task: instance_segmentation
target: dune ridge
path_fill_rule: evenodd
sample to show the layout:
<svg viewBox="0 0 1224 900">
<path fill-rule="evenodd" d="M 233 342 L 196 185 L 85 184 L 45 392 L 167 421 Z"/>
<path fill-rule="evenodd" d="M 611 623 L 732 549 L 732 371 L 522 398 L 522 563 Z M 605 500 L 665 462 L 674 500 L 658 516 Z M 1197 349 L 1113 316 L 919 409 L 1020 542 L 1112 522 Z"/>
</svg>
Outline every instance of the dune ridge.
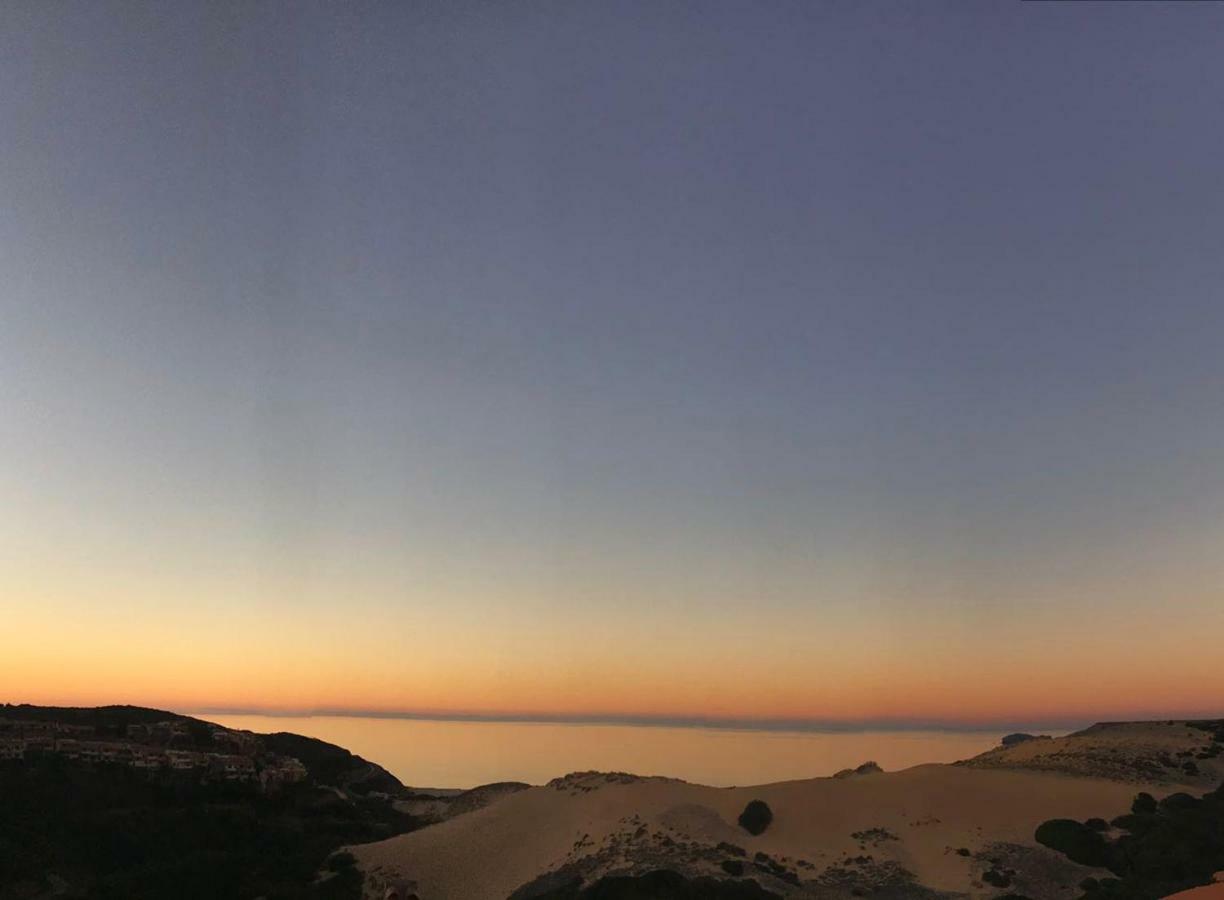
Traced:
<svg viewBox="0 0 1224 900">
<path fill-rule="evenodd" d="M 1034 827 L 1050 818 L 1084 819 L 1127 812 L 1136 791 L 1201 793 L 1224 778 L 1224 757 L 1211 755 L 1212 733 L 1187 722 L 1105 723 L 1065 737 L 1022 741 L 958 763 L 922 765 L 892 773 L 870 766 L 832 776 L 746 787 L 714 788 L 673 779 L 613 773 L 574 773 L 541 786 L 510 793 L 481 808 L 417 832 L 351 848 L 375 897 L 385 884 L 408 883 L 422 900 L 495 900 L 577 896 L 563 892 L 608 876 L 639 876 L 663 868 L 691 878 L 750 879 L 777 897 L 849 897 L 869 893 L 883 897 L 998 896 L 1009 892 L 1033 898 L 1074 898 L 1080 882 L 1103 871 L 1076 864 L 1033 841 Z M 760 835 L 750 834 L 736 823 L 749 801 L 760 800 L 772 811 L 772 821 Z"/>
</svg>

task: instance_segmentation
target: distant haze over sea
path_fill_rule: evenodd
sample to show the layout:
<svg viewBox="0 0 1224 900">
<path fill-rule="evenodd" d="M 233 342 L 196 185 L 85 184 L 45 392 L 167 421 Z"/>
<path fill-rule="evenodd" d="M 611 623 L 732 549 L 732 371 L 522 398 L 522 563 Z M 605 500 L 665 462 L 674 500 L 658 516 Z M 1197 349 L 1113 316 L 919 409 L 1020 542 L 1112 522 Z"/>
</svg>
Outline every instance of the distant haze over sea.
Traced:
<svg viewBox="0 0 1224 900">
<path fill-rule="evenodd" d="M 276 710 L 247 707 L 194 707 L 184 713 L 203 717 L 230 716 L 307 719 L 319 717 L 332 718 L 393 719 L 421 721 L 589 725 L 616 725 L 646 727 L 726 729 L 758 731 L 787 731 L 828 733 L 874 731 L 945 731 L 949 732 L 1042 731 L 1069 731 L 1084 727 L 1101 719 L 1090 717 L 1028 719 L 1018 717 L 981 720 L 964 720 L 905 718 L 882 718 L 850 719 L 671 716 L 584 713 L 564 714 L 533 713 L 405 711 L 332 708 Z M 1153 719 L 1161 716 L 1145 713 L 1124 719 Z"/>
<path fill-rule="evenodd" d="M 264 715 L 195 711 L 197 715 L 231 728 L 265 732 L 289 731 L 333 742 L 387 768 L 404 782 L 417 787 L 465 788 L 498 781 L 524 781 L 535 785 L 576 770 L 622 770 L 644 775 L 664 775 L 716 786 L 744 785 L 827 775 L 872 759 L 888 770 L 970 757 L 995 746 L 1008 727 L 857 726 L 846 723 L 788 723 L 782 726 L 759 722 L 717 726 L 695 722 L 532 721 L 467 717 L 438 718 L 400 714 L 362 715 Z"/>
</svg>

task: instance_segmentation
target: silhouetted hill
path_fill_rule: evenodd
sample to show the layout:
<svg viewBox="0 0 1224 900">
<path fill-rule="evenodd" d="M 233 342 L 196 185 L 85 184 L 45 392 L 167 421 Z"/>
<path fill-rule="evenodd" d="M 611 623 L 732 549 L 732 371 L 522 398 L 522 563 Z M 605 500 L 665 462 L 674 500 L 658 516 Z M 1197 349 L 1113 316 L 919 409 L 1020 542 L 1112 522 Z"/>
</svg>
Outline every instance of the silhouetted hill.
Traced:
<svg viewBox="0 0 1224 900">
<path fill-rule="evenodd" d="M 120 738 L 126 736 L 129 726 L 152 725 L 162 722 L 179 722 L 186 732 L 175 740 L 175 746 L 200 747 L 210 745 L 215 731 L 232 731 L 209 721 L 167 711 L 128 705 L 115 705 L 89 708 L 53 707 L 6 703 L 0 706 L 0 719 L 93 727 L 100 738 Z M 346 749 L 317 739 L 285 732 L 270 734 L 236 732 L 254 736 L 268 753 L 298 759 L 306 768 L 309 778 L 317 784 L 340 787 L 355 793 L 380 792 L 390 794 L 402 794 L 407 789 L 398 779 L 380 766 L 352 753 Z"/>
<path fill-rule="evenodd" d="M 0 705 L 0 719 L 8 718 L 30 721 L 57 722 L 108 727 L 125 727 L 130 724 L 145 724 L 161 721 L 201 721 L 172 712 L 129 705 L 113 705 L 97 707 L 55 707 L 5 703 Z"/>
<path fill-rule="evenodd" d="M 401 783 L 382 768 L 329 743 L 293 734 L 258 735 L 235 731 L 192 717 L 140 707 L 59 708 L 4 704 L 0 712 L 0 900 L 63 898 L 237 898 L 358 900 L 362 881 L 350 855 L 335 853 L 341 846 L 383 839 L 420 827 L 421 820 L 396 808 L 392 800 L 405 792 Z"/>
<path fill-rule="evenodd" d="M 380 792 L 390 794 L 402 794 L 406 788 L 400 781 L 380 766 L 364 759 L 341 747 L 313 738 L 286 732 L 259 735 L 265 745 L 271 752 L 296 758 L 306 766 L 311 778 L 320 783 L 332 785 L 359 793 Z"/>
</svg>

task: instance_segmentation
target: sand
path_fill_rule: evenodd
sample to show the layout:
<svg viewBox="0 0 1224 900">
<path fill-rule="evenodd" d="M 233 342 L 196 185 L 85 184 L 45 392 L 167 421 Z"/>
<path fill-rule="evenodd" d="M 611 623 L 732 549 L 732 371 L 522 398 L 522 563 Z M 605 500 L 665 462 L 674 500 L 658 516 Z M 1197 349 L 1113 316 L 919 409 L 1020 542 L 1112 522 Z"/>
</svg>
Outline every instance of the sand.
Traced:
<svg viewBox="0 0 1224 900">
<path fill-rule="evenodd" d="M 610 856 L 594 868 L 595 875 L 617 868 L 618 863 L 658 858 L 662 864 L 678 858 L 658 837 L 708 848 L 724 841 L 744 848 L 750 857 L 761 850 L 799 872 L 798 859 L 822 870 L 847 856 L 872 855 L 875 861 L 895 861 L 914 873 L 918 882 L 934 889 L 966 891 L 984 868 L 981 860 L 956 854 L 960 847 L 979 855 L 998 842 L 1031 845 L 1035 825 L 1050 817 L 1114 816 L 1128 810 L 1136 787 L 1112 781 L 1042 773 L 989 771 L 930 764 L 899 772 L 840 779 L 824 778 L 748 788 L 721 789 L 668 781 L 607 782 L 601 774 L 571 779 L 562 787 L 536 787 L 436 826 L 354 850 L 364 870 L 416 880 L 421 900 L 501 900 L 535 877 L 583 857 Z M 734 823 L 751 799 L 763 799 L 773 810 L 774 822 L 764 834 L 753 838 Z M 859 841 L 851 834 L 884 828 L 898 839 Z M 694 870 L 718 874 L 717 863 L 727 854 L 719 854 Z M 608 852 L 614 841 L 621 852 Z M 633 839 L 643 825 L 647 833 Z"/>
<path fill-rule="evenodd" d="M 981 768 L 1017 768 L 1113 778 L 1137 782 L 1159 782 L 1176 781 L 1206 790 L 1213 788 L 1224 778 L 1224 756 L 1209 760 L 1196 759 L 1193 752 L 1209 744 L 1210 733 L 1177 721 L 1165 722 L 1109 723 L 1095 725 L 1080 732 L 1057 739 L 1028 741 L 1009 748 L 1001 748 L 984 753 L 966 763 Z M 1180 769 L 1187 764 L 1198 770 L 1197 774 L 1190 774 Z"/>
<path fill-rule="evenodd" d="M 1224 900 L 1224 882 L 1217 883 L 1180 892 L 1171 896 L 1166 900 Z"/>
<path fill-rule="evenodd" d="M 793 880 L 829 885 L 845 874 L 846 884 L 900 884 L 898 866 L 927 888 L 985 897 L 1007 892 L 983 883 L 982 873 L 998 867 L 1014 871 L 1011 891 L 1041 898 L 1076 897 L 1083 876 L 1108 874 L 1078 866 L 1033 842 L 1035 826 L 1049 818 L 1113 817 L 1127 811 L 1137 790 L 1161 795 L 1176 790 L 1202 791 L 1197 776 L 1188 783 L 1177 768 L 1164 773 L 1169 780 L 1138 780 L 1153 745 L 1170 754 L 1204 742 L 1206 734 L 1154 724 L 1034 743 L 995 753 L 986 763 L 919 766 L 901 771 L 803 780 L 741 788 L 714 788 L 668 779 L 585 773 L 502 797 L 490 805 L 413 833 L 351 849 L 373 886 L 398 877 L 414 881 L 421 900 L 502 900 L 538 876 L 567 866 L 589 880 L 608 873 L 672 868 L 687 875 L 724 875 L 718 865 L 733 854 L 717 848 L 721 841 L 745 849 L 749 868 L 755 854 L 764 853 Z M 773 823 L 754 838 L 735 823 L 742 809 L 752 799 L 764 800 L 773 811 Z M 814 896 L 808 889 L 751 869 L 760 884 L 785 896 Z M 1093 771 L 1088 746 L 1105 761 Z"/>
</svg>

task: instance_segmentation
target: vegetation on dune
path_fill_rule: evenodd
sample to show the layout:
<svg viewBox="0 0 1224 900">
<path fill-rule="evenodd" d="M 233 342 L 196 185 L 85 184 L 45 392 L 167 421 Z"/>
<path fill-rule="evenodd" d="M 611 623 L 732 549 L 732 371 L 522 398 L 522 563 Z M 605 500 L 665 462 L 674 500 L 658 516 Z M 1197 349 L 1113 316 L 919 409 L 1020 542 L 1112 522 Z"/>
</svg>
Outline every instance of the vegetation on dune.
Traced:
<svg viewBox="0 0 1224 900">
<path fill-rule="evenodd" d="M 753 800 L 748 803 L 738 819 L 738 824 L 749 833 L 755 836 L 763 833 L 771 823 L 773 818 L 771 808 L 762 800 Z"/>
<path fill-rule="evenodd" d="M 779 895 L 763 888 L 753 880 L 723 880 L 710 877 L 687 878 L 671 870 L 657 870 L 639 875 L 605 876 L 583 888 L 581 879 L 576 878 L 545 888 L 526 886 L 512 895 L 512 900 L 780 900 Z"/>
<path fill-rule="evenodd" d="M 1109 845 L 1099 832 L 1087 825 L 1071 819 L 1052 819 L 1039 825 L 1035 833 L 1035 841 L 1062 853 L 1074 862 L 1091 867 L 1107 867 L 1110 860 Z"/>
<path fill-rule="evenodd" d="M 1156 900 L 1181 890 L 1210 883 L 1214 872 L 1224 870 L 1224 785 L 1200 798 L 1183 793 L 1174 793 L 1158 801 L 1147 793 L 1137 794 L 1130 813 L 1115 818 L 1110 825 L 1120 833 L 1111 838 L 1100 830 L 1101 819 L 1091 819 L 1084 823 L 1066 819 L 1055 819 L 1040 824 L 1034 839 L 1081 864 L 1108 869 L 1115 877 L 1084 880 L 1082 900 Z"/>
</svg>

